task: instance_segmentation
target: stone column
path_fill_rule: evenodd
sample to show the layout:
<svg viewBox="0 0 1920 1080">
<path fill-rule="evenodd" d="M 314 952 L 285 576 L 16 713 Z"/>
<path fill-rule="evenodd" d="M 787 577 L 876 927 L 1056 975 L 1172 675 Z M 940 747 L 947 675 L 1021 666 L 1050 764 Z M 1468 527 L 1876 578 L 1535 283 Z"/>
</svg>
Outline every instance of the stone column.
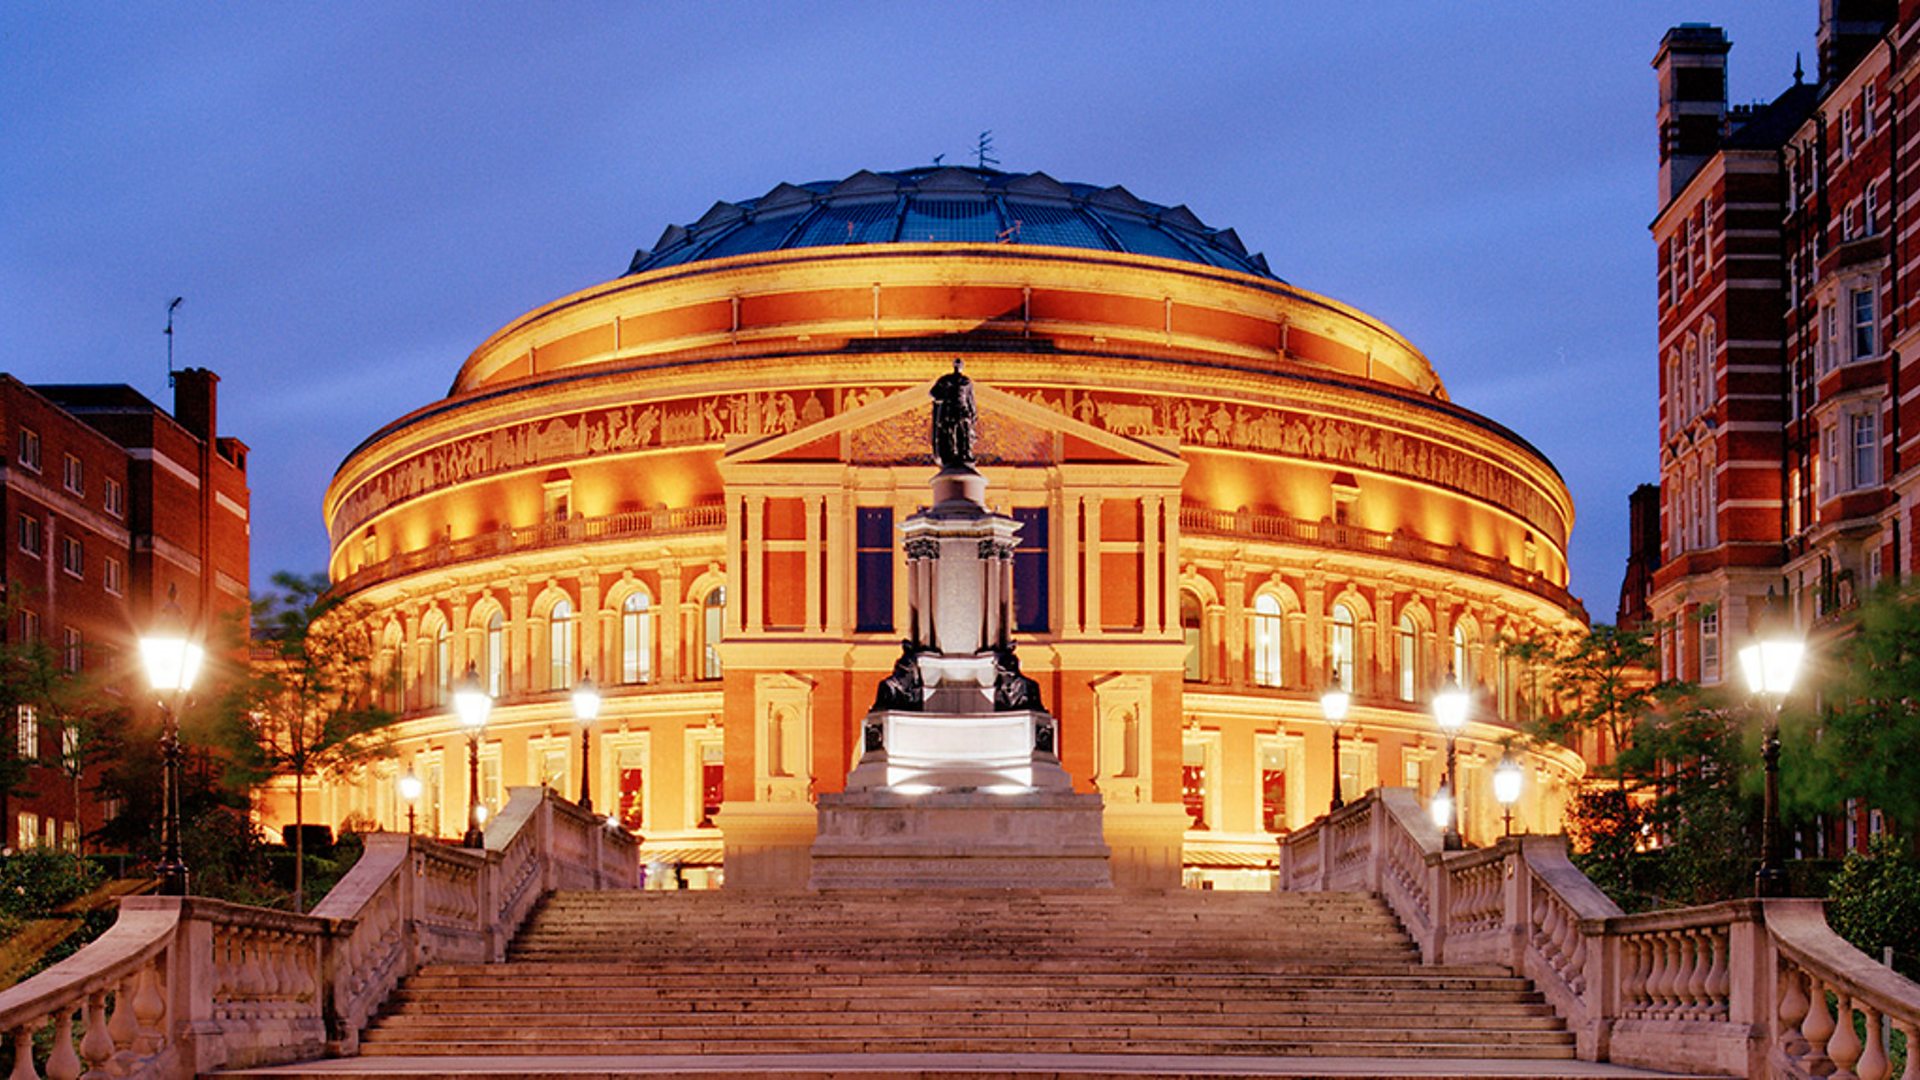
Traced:
<svg viewBox="0 0 1920 1080">
<path fill-rule="evenodd" d="M 1062 541 L 1057 544 L 1054 559 L 1062 590 L 1061 635 L 1074 636 L 1080 634 L 1079 582 L 1081 562 L 1083 555 L 1079 532 L 1080 495 L 1063 492 L 1061 497 Z"/>
<path fill-rule="evenodd" d="M 852 598 L 850 585 L 853 554 L 848 537 L 849 506 L 845 492 L 835 490 L 825 496 L 825 506 L 827 515 L 825 544 L 826 586 L 824 601 L 824 627 L 829 638 L 837 639 L 844 636 L 849 626 L 849 611 Z"/>
<path fill-rule="evenodd" d="M 805 597 L 804 626 L 810 632 L 823 626 L 822 614 L 821 572 L 823 551 L 821 519 L 823 500 L 820 495 L 810 494 L 803 497 L 805 519 L 805 554 L 803 562 L 805 569 L 804 593 Z"/>
<path fill-rule="evenodd" d="M 745 583 L 743 547 L 741 541 L 745 525 L 747 499 L 743 496 L 730 494 L 727 501 L 728 508 L 725 545 L 725 564 L 726 586 L 730 603 L 726 621 L 736 630 L 742 625 L 745 600 L 743 589 Z M 696 659 L 690 673 L 698 675 L 698 663 Z M 698 640 L 698 633 L 689 633 L 688 640 Z M 690 618 L 699 618 L 697 611 Z"/>
<path fill-rule="evenodd" d="M 1305 577 L 1303 598 L 1305 662 L 1307 670 L 1302 673 L 1301 683 L 1305 686 L 1313 689 L 1322 686 L 1327 675 L 1328 651 L 1326 607 L 1326 581 L 1325 576 L 1315 573 Z"/>
<path fill-rule="evenodd" d="M 1091 634 L 1100 634 L 1103 629 L 1101 602 L 1101 537 L 1103 497 L 1097 493 L 1086 495 L 1084 507 L 1086 538 L 1082 553 L 1085 569 L 1085 609 L 1084 630 Z"/>
<path fill-rule="evenodd" d="M 766 498 L 762 495 L 748 495 L 745 500 L 746 523 L 745 560 L 745 587 L 742 599 L 745 609 L 745 629 L 751 633 L 761 632 L 765 624 L 765 590 L 764 576 L 765 560 L 764 535 Z"/>
<path fill-rule="evenodd" d="M 1235 557 L 1229 560 L 1223 575 L 1223 598 L 1225 610 L 1224 633 L 1226 656 L 1226 679 L 1231 685 L 1240 686 L 1246 682 L 1246 660 L 1247 648 L 1246 567 Z"/>
<path fill-rule="evenodd" d="M 1390 591 L 1383 587 L 1376 590 L 1375 609 L 1375 644 L 1374 655 L 1375 679 L 1374 686 L 1375 692 L 1389 697 L 1393 696 L 1393 646 L 1397 639 L 1397 628 L 1393 620 L 1393 599 Z"/>
<path fill-rule="evenodd" d="M 403 642 L 401 651 L 402 671 L 403 703 L 406 708 L 418 708 L 426 704 L 421 693 L 419 655 L 420 648 L 419 637 L 420 618 L 417 610 L 408 610 L 402 614 Z"/>
<path fill-rule="evenodd" d="M 1169 624 L 1177 631 L 1179 624 L 1179 497 L 1177 493 L 1158 498 L 1161 508 L 1161 586 L 1165 605 L 1162 610 L 1164 624 Z M 1219 641 L 1218 636 L 1210 636 L 1208 640 Z"/>
<path fill-rule="evenodd" d="M 1143 630 L 1147 636 L 1158 636 L 1162 627 L 1162 615 L 1166 608 L 1165 589 L 1162 584 L 1160 538 L 1162 498 L 1158 495 L 1146 495 L 1141 501 L 1143 522 L 1141 559 L 1142 569 Z"/>
<path fill-rule="evenodd" d="M 679 661 L 683 599 L 680 568 L 678 561 L 669 553 L 659 572 L 659 586 L 660 602 L 658 616 L 660 659 L 660 673 L 658 677 L 671 681 L 678 681 L 681 676 Z"/>
<path fill-rule="evenodd" d="M 532 662 L 531 628 L 529 624 L 529 602 L 527 581 L 523 577 L 516 577 L 510 588 L 508 617 L 505 629 L 506 675 L 504 682 L 509 694 L 521 694 L 529 691 Z"/>
<path fill-rule="evenodd" d="M 601 603 L 599 577 L 597 571 L 587 570 L 580 574 L 578 580 L 581 615 L 579 631 L 580 639 L 577 644 L 579 662 L 576 672 L 576 679 L 589 675 L 605 685 L 618 680 L 609 678 L 602 649 L 602 624 L 605 617 Z"/>
</svg>

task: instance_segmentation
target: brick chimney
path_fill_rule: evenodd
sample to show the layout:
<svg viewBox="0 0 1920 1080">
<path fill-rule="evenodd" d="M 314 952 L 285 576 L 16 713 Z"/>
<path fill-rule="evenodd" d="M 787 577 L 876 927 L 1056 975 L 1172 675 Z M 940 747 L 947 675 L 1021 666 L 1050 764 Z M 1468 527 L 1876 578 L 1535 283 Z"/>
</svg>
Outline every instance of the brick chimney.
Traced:
<svg viewBox="0 0 1920 1080">
<path fill-rule="evenodd" d="M 1818 62 L 1818 83 L 1823 89 L 1842 79 L 1880 38 L 1896 14 L 1896 4 L 1890 0 L 1821 0 L 1819 28 L 1817 34 Z"/>
<path fill-rule="evenodd" d="M 201 368 L 184 368 L 175 374 L 173 415 L 180 424 L 205 442 L 212 443 L 216 432 L 216 413 L 218 376 L 209 370 Z"/>
<path fill-rule="evenodd" d="M 1690 22 L 1669 30 L 1663 37 L 1652 64 L 1656 71 L 1659 92 L 1658 125 L 1660 142 L 1659 203 L 1664 209 L 1720 146 L 1727 108 L 1726 67 L 1731 44 L 1721 28 Z"/>
</svg>

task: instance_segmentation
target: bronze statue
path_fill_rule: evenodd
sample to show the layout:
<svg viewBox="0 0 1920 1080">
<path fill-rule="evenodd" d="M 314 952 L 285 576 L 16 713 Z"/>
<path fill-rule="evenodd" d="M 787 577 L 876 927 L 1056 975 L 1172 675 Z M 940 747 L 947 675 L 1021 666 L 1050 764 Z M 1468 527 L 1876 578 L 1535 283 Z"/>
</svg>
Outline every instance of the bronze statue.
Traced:
<svg viewBox="0 0 1920 1080">
<path fill-rule="evenodd" d="M 936 458 L 943 469 L 970 470 L 976 461 L 974 450 L 976 413 L 971 381 L 962 373 L 963 360 L 956 358 L 953 363 L 953 371 L 937 380 L 929 392 L 933 400 L 932 423 L 932 442 Z"/>
<path fill-rule="evenodd" d="M 892 673 L 880 682 L 877 688 L 872 710 L 922 711 L 924 707 L 923 687 L 917 662 L 918 655 L 927 650 L 909 640 L 903 640 L 901 657 L 895 663 Z"/>
<path fill-rule="evenodd" d="M 994 710 L 998 712 L 1042 710 L 1038 681 L 1021 674 L 1013 643 L 1009 641 L 992 649 L 996 671 L 994 691 Z"/>
</svg>

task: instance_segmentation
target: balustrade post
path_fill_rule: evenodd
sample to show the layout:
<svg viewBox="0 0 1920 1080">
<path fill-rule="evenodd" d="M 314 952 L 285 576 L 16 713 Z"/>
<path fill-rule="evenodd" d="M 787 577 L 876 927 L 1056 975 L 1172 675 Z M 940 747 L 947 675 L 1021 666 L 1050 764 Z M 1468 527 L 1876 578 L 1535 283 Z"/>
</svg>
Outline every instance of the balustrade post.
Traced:
<svg viewBox="0 0 1920 1080">
<path fill-rule="evenodd" d="M 181 908 L 172 943 L 165 953 L 165 983 L 161 989 L 166 1002 L 163 1037 L 175 1041 L 182 1069 L 195 1076 L 224 1066 L 227 1058 L 219 1024 L 213 1014 L 213 993 L 220 977 L 215 968 L 215 925 L 207 917 L 195 915 L 191 898 L 177 898 Z"/>
<path fill-rule="evenodd" d="M 1367 804 L 1369 849 L 1367 854 L 1365 888 L 1376 895 L 1382 894 L 1387 836 L 1388 814 L 1377 790 L 1362 797 Z M 1340 764 L 1336 761 L 1333 767 L 1337 773 Z"/>
<path fill-rule="evenodd" d="M 1777 1022 L 1779 966 L 1771 936 L 1756 905 L 1751 918 L 1737 918 L 1728 928 L 1724 974 L 1728 1021 L 1753 1032 L 1748 1051 L 1748 1075 L 1760 1075 L 1766 1064 L 1768 1042 Z"/>
<path fill-rule="evenodd" d="M 1506 942 L 1507 964 L 1516 973 L 1525 973 L 1525 960 L 1530 938 L 1532 891 L 1531 875 L 1522 854 L 1521 839 L 1509 836 L 1500 840 L 1498 845 L 1502 853 L 1503 905 L 1503 931 Z"/>
<path fill-rule="evenodd" d="M 1428 880 L 1428 894 L 1431 899 L 1431 949 L 1423 955 L 1428 964 L 1444 964 L 1452 905 L 1451 877 L 1446 866 L 1446 856 L 1444 851 L 1425 855 Z"/>
<path fill-rule="evenodd" d="M 556 826 L 553 803 L 555 797 L 549 793 L 543 793 L 534 815 L 533 858 L 538 862 L 542 894 L 560 887 L 559 873 L 556 865 L 557 861 L 551 857 L 554 850 L 553 836 Z"/>
</svg>

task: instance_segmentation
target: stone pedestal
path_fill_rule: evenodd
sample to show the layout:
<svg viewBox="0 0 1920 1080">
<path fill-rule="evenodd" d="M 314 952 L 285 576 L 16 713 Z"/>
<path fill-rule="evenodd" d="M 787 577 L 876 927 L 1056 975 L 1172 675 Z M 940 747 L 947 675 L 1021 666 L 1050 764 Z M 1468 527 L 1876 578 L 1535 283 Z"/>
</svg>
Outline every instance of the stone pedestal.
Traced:
<svg viewBox="0 0 1920 1080">
<path fill-rule="evenodd" d="M 820 796 L 818 803 L 818 833 L 812 849 L 812 888 L 820 890 L 875 888 L 935 889 L 944 888 L 1101 889 L 1112 887 L 1099 795 L 1057 791 L 1031 791 L 998 795 L 976 790 L 905 794 L 883 788 Z"/>
</svg>

